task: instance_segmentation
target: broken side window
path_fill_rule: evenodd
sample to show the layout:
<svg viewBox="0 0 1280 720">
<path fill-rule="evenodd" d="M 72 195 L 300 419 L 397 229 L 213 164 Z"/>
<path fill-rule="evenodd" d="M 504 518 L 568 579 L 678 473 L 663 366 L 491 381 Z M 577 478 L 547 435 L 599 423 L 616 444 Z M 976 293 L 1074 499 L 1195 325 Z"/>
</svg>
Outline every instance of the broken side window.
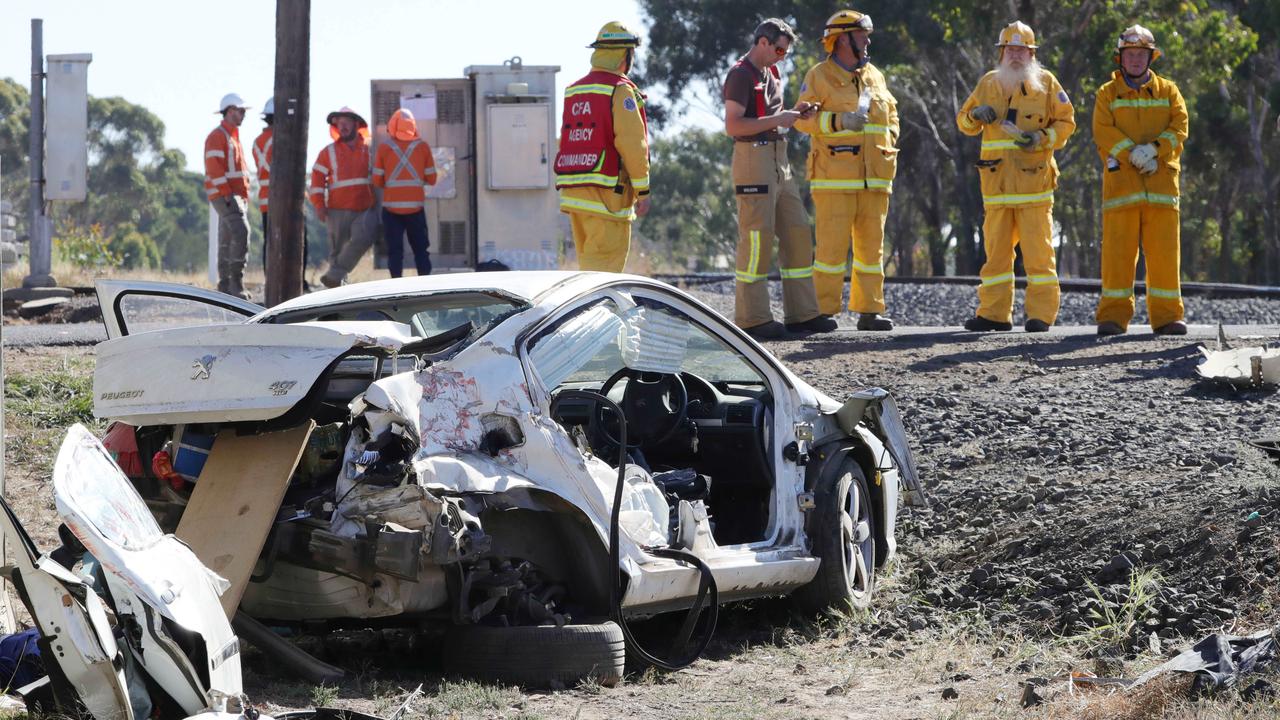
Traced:
<svg viewBox="0 0 1280 720">
<path fill-rule="evenodd" d="M 529 350 L 530 363 L 549 391 L 565 382 L 579 378 L 589 380 L 601 376 L 606 377 L 622 365 L 618 344 L 619 333 L 624 323 L 613 300 L 605 300 L 570 315 L 538 335 L 533 341 Z"/>
</svg>

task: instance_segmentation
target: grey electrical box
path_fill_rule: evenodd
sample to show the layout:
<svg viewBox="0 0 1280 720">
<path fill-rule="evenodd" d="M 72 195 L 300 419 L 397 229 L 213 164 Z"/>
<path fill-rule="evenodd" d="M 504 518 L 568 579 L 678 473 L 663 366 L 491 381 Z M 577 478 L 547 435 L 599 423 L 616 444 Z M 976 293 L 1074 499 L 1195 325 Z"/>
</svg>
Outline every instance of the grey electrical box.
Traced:
<svg viewBox="0 0 1280 720">
<path fill-rule="evenodd" d="M 544 103 L 516 104 L 492 104 L 487 107 L 488 118 L 489 160 L 488 187 L 494 190 L 516 190 L 548 188 L 550 184 L 550 145 L 551 105 Z"/>
<path fill-rule="evenodd" d="M 92 54 L 68 54 L 47 56 L 46 104 L 45 117 L 46 122 L 45 195 L 47 200 L 83 201 L 87 196 L 87 68 L 92 59 Z"/>
<path fill-rule="evenodd" d="M 436 185 L 427 189 L 426 209 L 433 266 L 441 271 L 472 269 L 477 263 L 495 259 L 514 269 L 550 269 L 558 267 L 566 233 L 550 168 L 557 148 L 554 112 L 557 108 L 555 85 L 557 66 L 525 66 L 518 56 L 498 65 L 468 66 L 460 78 L 372 80 L 373 142 L 386 142 L 386 123 L 398 107 L 413 111 L 421 137 L 431 145 L 439 175 Z"/>
</svg>

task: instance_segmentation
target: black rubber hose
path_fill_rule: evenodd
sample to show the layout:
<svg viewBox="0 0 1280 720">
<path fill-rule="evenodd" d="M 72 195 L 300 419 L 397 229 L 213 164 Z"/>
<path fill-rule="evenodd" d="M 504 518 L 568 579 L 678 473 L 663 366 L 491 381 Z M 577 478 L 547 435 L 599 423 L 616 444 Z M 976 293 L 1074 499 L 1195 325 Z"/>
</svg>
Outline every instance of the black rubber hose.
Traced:
<svg viewBox="0 0 1280 720">
<path fill-rule="evenodd" d="M 687 646 L 703 606 L 709 595 L 708 619 L 704 633 L 691 653 L 678 658 L 660 658 L 645 650 L 634 636 L 626 622 L 621 607 L 622 574 L 620 560 L 620 515 L 622 498 L 625 487 L 625 471 L 627 463 L 627 421 L 621 407 L 601 393 L 585 390 L 564 390 L 559 393 L 552 405 L 552 414 L 561 401 L 576 398 L 593 403 L 592 412 L 602 405 L 613 410 L 619 419 L 619 456 L 617 464 L 618 473 L 610 520 L 609 537 L 609 552 L 613 582 L 610 588 L 610 605 L 614 620 L 622 630 L 627 649 L 643 662 L 665 671 L 675 671 L 688 666 L 698 659 L 708 646 L 716 628 L 719 608 L 718 591 L 712 571 L 701 559 L 690 553 L 672 548 L 653 548 L 645 550 L 651 555 L 686 562 L 698 568 L 700 572 L 699 590 L 694 603 L 689 610 L 673 648 Z"/>
</svg>

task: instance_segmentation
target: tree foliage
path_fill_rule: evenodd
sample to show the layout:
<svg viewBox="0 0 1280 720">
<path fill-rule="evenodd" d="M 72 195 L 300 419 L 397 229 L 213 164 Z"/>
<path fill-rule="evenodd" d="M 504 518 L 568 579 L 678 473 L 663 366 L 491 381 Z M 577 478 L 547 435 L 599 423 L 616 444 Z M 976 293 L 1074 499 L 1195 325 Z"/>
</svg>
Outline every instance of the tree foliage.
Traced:
<svg viewBox="0 0 1280 720">
<path fill-rule="evenodd" d="M 90 98 L 88 106 L 88 198 L 80 203 L 52 203 L 51 212 L 55 225 L 55 242 L 64 238 L 72 246 L 95 225 L 113 250 L 129 251 L 120 255 L 129 267 L 161 267 L 186 270 L 202 266 L 206 261 L 207 207 L 200 174 L 185 170 L 185 155 L 164 145 L 164 123 L 153 112 L 120 98 Z M 11 79 L 0 80 L 0 156 L 4 164 L 4 197 L 18 208 L 25 207 L 28 195 L 28 160 L 29 92 Z M 18 215 L 25 224 L 25 212 Z"/>
<path fill-rule="evenodd" d="M 996 60 L 994 45 L 1002 26 L 1019 18 L 1036 29 L 1041 63 L 1055 73 L 1075 103 L 1078 131 L 1058 158 L 1062 172 L 1054 210 L 1059 233 L 1059 269 L 1064 275 L 1097 276 L 1099 263 L 1101 162 L 1090 131 L 1094 94 L 1115 68 L 1112 56 L 1119 31 L 1136 21 L 1152 29 L 1165 55 L 1154 68 L 1180 85 L 1191 113 L 1191 134 L 1183 159 L 1183 275 L 1193 279 L 1280 284 L 1280 139 L 1274 109 L 1280 102 L 1280 3 L 1249 0 L 958 0 L 865 0 L 854 5 L 874 18 L 871 53 L 898 99 L 902 124 L 901 153 L 887 233 L 892 267 L 902 274 L 923 271 L 942 275 L 953 261 L 957 273 L 974 274 L 982 260 L 980 237 L 982 205 L 974 166 L 979 142 L 959 134 L 953 118 L 977 80 Z M 655 123 L 671 123 L 697 96 L 716 98 L 725 71 L 748 48 L 754 26 L 764 17 L 779 16 L 792 23 L 802 35 L 782 67 L 789 81 L 788 99 L 793 99 L 804 72 L 823 57 L 819 41 L 825 19 L 840 6 L 809 0 L 776 0 L 751 4 L 751 13 L 732 0 L 640 0 L 647 19 L 642 85 L 657 89 L 666 102 L 655 104 Z M 791 152 L 796 160 L 807 150 L 802 136 L 792 133 Z M 683 198 L 682 203 L 705 206 L 705 201 Z M 654 193 L 661 193 L 655 168 Z M 729 194 L 727 181 L 718 192 Z"/>
</svg>

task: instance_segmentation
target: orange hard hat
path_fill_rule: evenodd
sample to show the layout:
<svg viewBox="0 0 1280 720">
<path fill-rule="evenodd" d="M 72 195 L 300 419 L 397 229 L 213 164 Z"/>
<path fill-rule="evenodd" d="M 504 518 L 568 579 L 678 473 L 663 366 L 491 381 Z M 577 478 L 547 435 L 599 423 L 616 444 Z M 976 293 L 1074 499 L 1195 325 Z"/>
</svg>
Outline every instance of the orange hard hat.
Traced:
<svg viewBox="0 0 1280 720">
<path fill-rule="evenodd" d="M 409 142 L 418 136 L 416 121 L 411 111 L 402 108 L 395 111 L 388 122 L 387 129 L 390 135 L 397 140 Z"/>
</svg>

